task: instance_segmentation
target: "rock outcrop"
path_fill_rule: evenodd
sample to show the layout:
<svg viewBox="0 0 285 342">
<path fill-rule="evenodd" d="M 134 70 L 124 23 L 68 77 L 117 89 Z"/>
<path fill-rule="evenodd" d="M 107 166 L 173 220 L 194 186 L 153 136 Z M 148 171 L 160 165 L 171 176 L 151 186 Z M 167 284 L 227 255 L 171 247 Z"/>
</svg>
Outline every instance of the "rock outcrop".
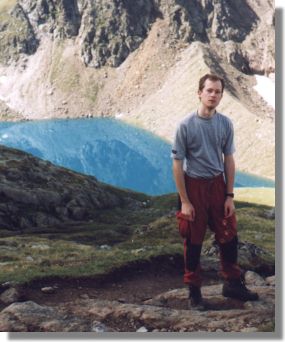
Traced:
<svg viewBox="0 0 285 342">
<path fill-rule="evenodd" d="M 81 50 L 82 57 L 85 64 L 94 67 L 99 67 L 106 64 L 116 67 L 120 65 L 128 56 L 133 51 L 137 49 L 146 37 L 150 29 L 151 25 L 159 15 L 156 5 L 153 0 L 141 1 L 119 1 L 110 0 L 102 2 L 85 1 L 82 10 L 82 27 L 80 32 Z"/>
<path fill-rule="evenodd" d="M 32 0 L 19 0 L 16 7 L 21 8 L 26 14 L 28 20 L 34 29 L 39 35 L 44 32 L 52 35 L 54 39 L 58 38 L 61 39 L 73 37 L 77 35 L 81 24 L 81 16 L 79 12 L 77 0 L 61 0 L 57 1 L 47 0 L 38 1 Z"/>
<path fill-rule="evenodd" d="M 275 260 L 273 255 L 264 249 L 246 241 L 238 241 L 238 261 L 240 266 L 245 270 L 252 271 L 266 275 L 271 275 L 275 273 Z M 210 247 L 203 246 L 202 253 L 203 262 L 205 263 L 204 269 L 208 271 L 215 272 L 219 272 L 219 248 L 216 242 L 214 240 Z"/>
<path fill-rule="evenodd" d="M 6 64 L 12 63 L 13 61 L 18 59 L 21 54 L 31 55 L 36 51 L 39 45 L 39 41 L 32 26 L 26 13 L 21 6 L 17 4 L 11 12 L 9 16 L 3 14 L 1 15 L 0 32 L 0 62 Z"/>
<path fill-rule="evenodd" d="M 245 73 L 268 73 L 274 71 L 274 13 L 273 4 L 267 0 L 262 6 L 256 1 L 243 0 L 242 4 L 235 1 L 186 1 L 174 0 L 168 1 L 148 0 L 122 1 L 108 0 L 94 2 L 90 0 L 55 1 L 49 0 L 40 1 L 30 0 L 19 0 L 11 13 L 12 22 L 18 21 L 22 28 L 22 38 L 16 33 L 4 44 L 15 48 L 14 56 L 20 53 L 31 54 L 35 52 L 38 47 L 42 35 L 51 35 L 53 39 L 62 39 L 75 37 L 79 38 L 82 59 L 86 65 L 97 68 L 107 64 L 117 68 L 130 54 L 140 46 L 147 36 L 153 23 L 158 19 L 162 18 L 169 22 L 169 41 L 178 40 L 188 43 L 198 41 L 215 46 L 219 44 L 222 48 L 219 54 L 224 50 L 229 63 Z M 11 37 L 12 25 L 6 17 L 7 22 L 2 25 L 2 35 Z"/>
<path fill-rule="evenodd" d="M 75 221 L 87 221 L 90 219 L 95 218 L 99 210 L 122 205 L 124 203 L 124 199 L 106 188 L 97 181 L 95 177 L 89 177 L 55 166 L 48 162 L 41 160 L 23 152 L 0 146 L 0 224 L 2 229 L 17 231 L 21 231 L 27 228 L 32 228 L 50 226 Z"/>
<path fill-rule="evenodd" d="M 173 332 L 243 332 L 274 331 L 275 290 L 274 283 L 265 279 L 261 283 L 259 277 L 255 277 L 251 274 L 245 278 L 251 279 L 248 287 L 258 292 L 260 299 L 256 302 L 242 302 L 221 296 L 221 285 L 212 285 L 203 287 L 202 292 L 206 305 L 206 310 L 200 311 L 187 309 L 187 289 L 176 289 L 162 293 L 140 304 L 85 298 L 87 299 L 73 299 L 68 303 L 62 303 L 54 307 L 44 306 L 30 301 L 12 304 L 0 312 L 0 331 L 29 332 L 33 331 L 48 332 L 60 332 L 64 331 L 91 332 L 123 331 L 154 332 L 164 331 Z"/>
</svg>

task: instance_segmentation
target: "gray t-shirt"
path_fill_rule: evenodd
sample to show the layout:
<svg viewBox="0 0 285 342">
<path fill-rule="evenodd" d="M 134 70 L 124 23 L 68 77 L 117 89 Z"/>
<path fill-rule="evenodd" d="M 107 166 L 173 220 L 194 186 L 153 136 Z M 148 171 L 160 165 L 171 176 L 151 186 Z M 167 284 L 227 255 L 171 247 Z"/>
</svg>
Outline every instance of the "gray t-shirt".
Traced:
<svg viewBox="0 0 285 342">
<path fill-rule="evenodd" d="M 195 112 L 184 118 L 177 128 L 172 150 L 171 156 L 173 159 L 186 160 L 186 172 L 188 176 L 195 178 L 210 178 L 224 172 L 224 166 L 223 155 L 229 155 L 235 153 L 234 140 L 234 134 L 233 125 L 230 119 L 222 114 L 217 112 L 209 119 L 202 118 Z"/>
</svg>

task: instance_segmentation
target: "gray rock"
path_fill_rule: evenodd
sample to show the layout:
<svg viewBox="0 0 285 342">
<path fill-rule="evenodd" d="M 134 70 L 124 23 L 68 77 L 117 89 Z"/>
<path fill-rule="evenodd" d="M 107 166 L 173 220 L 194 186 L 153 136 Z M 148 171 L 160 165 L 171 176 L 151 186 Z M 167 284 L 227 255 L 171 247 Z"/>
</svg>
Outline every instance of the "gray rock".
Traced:
<svg viewBox="0 0 285 342">
<path fill-rule="evenodd" d="M 18 301 L 21 297 L 21 294 L 18 289 L 12 287 L 8 289 L 1 294 L 0 299 L 4 304 L 8 305 Z"/>
<path fill-rule="evenodd" d="M 44 250 L 49 250 L 50 248 L 50 246 L 46 244 L 34 244 L 30 247 L 33 249 Z"/>
<path fill-rule="evenodd" d="M 140 328 L 135 331 L 137 332 L 148 332 L 148 329 L 145 327 L 144 326 L 140 327 Z"/>
<path fill-rule="evenodd" d="M 63 314 L 57 310 L 46 306 L 42 306 L 30 301 L 22 303 L 14 303 L 0 312 L 0 331 L 19 332 L 65 332 L 90 331 L 90 323 L 87 322 L 79 317 L 70 316 L 68 313 Z"/>
<path fill-rule="evenodd" d="M 14 150 L 0 145 L 1 162 L 0 185 L 0 224 L 4 229 L 12 230 L 32 228 L 37 227 L 50 227 L 68 222 L 87 221 L 96 217 L 98 210 L 115 207 L 124 203 L 124 197 L 128 196 L 123 193 L 121 197 L 117 193 L 113 194 L 111 187 L 106 188 L 97 181 L 94 177 L 86 176 L 53 165 L 49 162 L 44 161 L 20 151 Z M 20 176 L 17 179 L 8 177 L 11 166 L 15 169 Z"/>
<path fill-rule="evenodd" d="M 274 220 L 275 218 L 275 208 L 271 208 L 273 209 L 267 210 L 264 212 L 265 219 L 266 218 Z"/>
<path fill-rule="evenodd" d="M 27 256 L 25 259 L 27 260 L 25 261 L 32 262 L 34 261 L 34 258 L 31 256 Z"/>
<path fill-rule="evenodd" d="M 97 321 L 93 321 L 91 326 L 91 330 L 92 332 L 101 333 L 106 332 L 110 332 L 114 331 L 114 330 L 102 323 Z"/>
<path fill-rule="evenodd" d="M 71 299 L 69 303 L 58 303 L 57 307 L 52 308 L 39 305 L 33 302 L 15 303 L 10 305 L 0 313 L 0 331 L 39 331 L 43 332 L 54 331 L 62 332 L 67 331 L 87 332 L 88 331 L 98 332 L 113 331 L 109 327 L 102 323 L 105 319 L 109 322 L 121 322 L 127 319 L 134 327 L 136 322 L 141 322 L 138 332 L 159 331 L 216 332 L 221 330 L 225 332 L 256 332 L 262 324 L 273 322 L 275 308 L 274 287 L 255 286 L 254 289 L 260 294 L 260 300 L 256 302 L 241 302 L 221 296 L 221 284 L 202 287 L 203 296 L 208 307 L 205 311 L 187 310 L 188 293 L 186 288 L 169 291 L 158 295 L 159 299 L 164 298 L 162 306 L 157 306 L 150 302 L 146 305 L 121 303 L 114 301 L 91 299 Z M 115 331 L 124 331 L 124 327 L 117 323 Z"/>
<path fill-rule="evenodd" d="M 240 331 L 242 332 L 249 333 L 252 332 L 250 333 L 255 332 L 256 332 L 259 330 L 255 327 L 245 327 L 247 328 L 244 328 Z"/>
<path fill-rule="evenodd" d="M 247 271 L 245 274 L 245 278 L 246 284 L 248 284 L 258 286 L 266 286 L 266 281 L 261 276 L 256 273 L 251 271 Z"/>
<path fill-rule="evenodd" d="M 100 249 L 105 250 L 110 250 L 111 248 L 111 246 L 107 245 L 102 245 L 101 244 Z"/>
<path fill-rule="evenodd" d="M 53 287 L 43 287 L 42 289 L 41 287 L 41 292 L 45 294 L 54 294 L 56 291 L 57 290 Z"/>
<path fill-rule="evenodd" d="M 256 273 L 275 274 L 275 260 L 272 254 L 264 249 L 246 241 L 238 241 L 238 262 L 241 267 L 245 270 L 249 270 Z M 219 248 L 216 242 L 214 240 L 211 246 L 203 247 L 202 252 L 202 258 L 201 262 L 205 271 L 218 271 L 220 267 L 219 262 Z"/>
<path fill-rule="evenodd" d="M 268 277 L 265 279 L 266 283 L 267 284 L 271 286 L 275 286 L 275 275 L 273 276 Z"/>
</svg>

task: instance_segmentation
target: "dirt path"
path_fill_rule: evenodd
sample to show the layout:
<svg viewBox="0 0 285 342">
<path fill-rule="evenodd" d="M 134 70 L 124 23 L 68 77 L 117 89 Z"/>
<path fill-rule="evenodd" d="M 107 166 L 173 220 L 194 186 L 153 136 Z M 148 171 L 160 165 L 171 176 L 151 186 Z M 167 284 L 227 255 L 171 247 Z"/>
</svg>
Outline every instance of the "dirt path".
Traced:
<svg viewBox="0 0 285 342">
<path fill-rule="evenodd" d="M 23 293 L 22 302 L 12 306 L 2 313 L 2 325 L 0 329 L 9 329 L 4 331 L 22 331 L 24 325 L 28 331 L 85 331 L 105 331 L 134 332 L 143 330 L 152 332 L 159 331 L 181 332 L 194 331 L 258 331 L 263 328 L 270 332 L 274 327 L 274 286 L 264 284 L 260 286 L 251 284 L 251 289 L 259 293 L 261 299 L 257 302 L 243 302 L 233 299 L 225 298 L 221 295 L 222 285 L 216 274 L 206 271 L 202 291 L 206 306 L 204 311 L 189 310 L 187 301 L 188 293 L 187 288 L 183 283 L 183 262 L 181 255 L 179 258 L 163 256 L 151 261 L 142 261 L 127 265 L 123 268 L 105 276 L 81 279 L 43 279 L 39 281 L 35 281 L 22 289 Z M 48 286 L 53 289 L 52 293 L 43 293 L 42 288 Z"/>
<path fill-rule="evenodd" d="M 39 282 L 34 282 L 23 289 L 24 295 L 24 300 L 31 300 L 37 303 L 55 307 L 59 302 L 63 303 L 72 301 L 78 298 L 85 298 L 115 300 L 122 302 L 139 304 L 146 300 L 151 298 L 158 294 L 172 289 L 184 287 L 183 280 L 183 264 L 181 258 L 164 257 L 148 262 L 139 262 L 128 265 L 105 276 L 93 278 L 69 279 L 44 279 Z M 41 291 L 42 287 L 55 287 L 54 293 L 50 293 L 46 294 Z"/>
<path fill-rule="evenodd" d="M 77 299 L 86 299 L 115 300 L 124 303 L 142 304 L 145 301 L 152 298 L 161 293 L 175 289 L 184 288 L 183 277 L 183 261 L 181 257 L 174 257 L 164 256 L 149 262 L 137 262 L 115 271 L 111 274 L 102 277 L 67 280 L 65 279 L 47 279 L 39 282 L 35 282 L 24 288 L 24 300 L 31 300 L 41 305 L 56 306 L 60 303 L 66 303 L 71 302 Z M 208 274 L 205 280 L 205 285 L 217 283 L 216 274 Z M 41 289 L 44 287 L 54 287 L 54 293 L 43 293 Z"/>
</svg>

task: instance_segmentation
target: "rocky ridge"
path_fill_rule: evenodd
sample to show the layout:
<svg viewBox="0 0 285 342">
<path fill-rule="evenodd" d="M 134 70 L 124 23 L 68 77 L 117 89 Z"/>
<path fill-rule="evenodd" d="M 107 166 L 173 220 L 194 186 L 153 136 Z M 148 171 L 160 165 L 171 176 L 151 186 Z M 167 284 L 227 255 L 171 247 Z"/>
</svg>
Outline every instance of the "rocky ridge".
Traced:
<svg viewBox="0 0 285 342">
<path fill-rule="evenodd" d="M 125 202 L 124 197 L 112 192 L 111 188 L 107 189 L 93 177 L 89 177 L 55 166 L 48 162 L 41 160 L 30 155 L 19 151 L 0 146 L 0 152 L 1 156 L 0 165 L 0 221 L 1 229 L 12 230 L 17 232 L 25 230 L 27 228 L 33 228 L 57 225 L 90 220 L 95 218 L 98 212 L 105 209 L 123 205 Z"/>
<path fill-rule="evenodd" d="M 223 49 L 227 54 L 228 62 L 244 73 L 269 73 L 274 71 L 274 33 L 272 29 L 274 24 L 273 7 L 271 2 L 267 0 L 262 6 L 256 1 L 243 1 L 243 6 L 233 1 L 195 1 L 191 2 L 174 0 L 170 1 L 149 0 L 145 1 L 116 1 L 112 0 L 93 2 L 89 0 L 57 1 L 48 0 L 37 2 L 33 0 L 19 0 L 11 12 L 11 17 L 25 24 L 26 39 L 15 43 L 18 47 L 18 53 L 33 54 L 37 48 L 42 34 L 50 34 L 52 39 L 79 38 L 82 59 L 86 65 L 93 67 L 100 67 L 106 64 L 117 68 L 128 57 L 130 53 L 138 48 L 148 35 L 154 22 L 159 19 L 168 20 L 169 41 L 182 41 L 189 44 L 198 41 L 215 45 L 215 41 L 224 42 Z M 9 31 L 9 27 L 4 26 L 1 31 Z M 265 33 L 261 39 L 260 32 Z M 255 49 L 256 45 L 260 48 Z"/>
</svg>

